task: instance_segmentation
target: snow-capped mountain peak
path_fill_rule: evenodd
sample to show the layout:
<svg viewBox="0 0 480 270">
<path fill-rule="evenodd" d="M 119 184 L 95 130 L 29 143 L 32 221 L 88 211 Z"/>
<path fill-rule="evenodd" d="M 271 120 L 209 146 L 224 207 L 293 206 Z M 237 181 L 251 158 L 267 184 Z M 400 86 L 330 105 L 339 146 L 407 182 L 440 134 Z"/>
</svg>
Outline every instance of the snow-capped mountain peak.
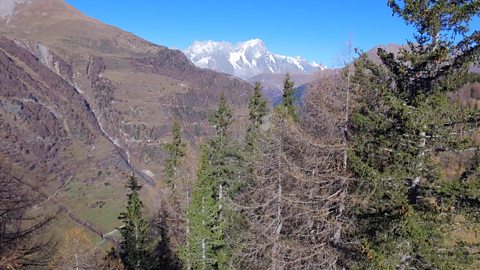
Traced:
<svg viewBox="0 0 480 270">
<path fill-rule="evenodd" d="M 195 41 L 189 48 L 189 52 L 193 55 L 197 55 L 201 54 L 212 53 L 219 50 L 229 49 L 231 48 L 231 44 L 226 42 L 204 41 Z"/>
<path fill-rule="evenodd" d="M 253 39 L 246 41 L 240 44 L 244 47 L 252 47 L 259 46 L 264 47 L 264 44 L 262 40 L 260 39 Z"/>
<path fill-rule="evenodd" d="M 314 62 L 310 62 L 300 57 L 292 57 L 274 54 L 268 51 L 263 41 L 259 39 L 253 39 L 235 44 L 227 42 L 205 41 L 196 41 L 184 52 L 196 66 L 207 68 L 226 73 L 231 74 L 247 79 L 262 73 L 273 74 L 290 72 L 291 73 L 311 73 L 326 68 Z"/>
</svg>

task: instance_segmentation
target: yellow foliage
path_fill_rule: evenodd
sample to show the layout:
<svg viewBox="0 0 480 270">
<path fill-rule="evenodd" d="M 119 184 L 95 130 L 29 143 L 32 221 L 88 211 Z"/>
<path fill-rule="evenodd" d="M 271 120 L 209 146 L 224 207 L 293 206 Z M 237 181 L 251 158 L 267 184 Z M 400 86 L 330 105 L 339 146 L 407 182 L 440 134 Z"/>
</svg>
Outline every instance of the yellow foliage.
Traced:
<svg viewBox="0 0 480 270">
<path fill-rule="evenodd" d="M 92 246 L 88 237 L 84 230 L 80 229 L 71 229 L 66 234 L 59 248 L 57 253 L 50 264 L 51 269 L 62 269 L 66 270 L 73 269 L 77 270 L 88 269 L 97 269 L 97 255 L 100 251 L 94 246 Z"/>
</svg>

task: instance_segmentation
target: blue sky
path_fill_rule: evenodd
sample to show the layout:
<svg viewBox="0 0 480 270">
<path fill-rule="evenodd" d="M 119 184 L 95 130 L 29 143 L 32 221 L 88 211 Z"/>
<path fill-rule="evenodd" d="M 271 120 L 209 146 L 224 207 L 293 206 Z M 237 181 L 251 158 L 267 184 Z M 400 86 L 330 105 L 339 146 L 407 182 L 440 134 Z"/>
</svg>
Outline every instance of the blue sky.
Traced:
<svg viewBox="0 0 480 270">
<path fill-rule="evenodd" d="M 174 48 L 185 49 L 194 41 L 212 40 L 219 41 L 228 41 L 234 43 L 258 37 L 264 41 L 268 49 L 274 53 L 292 56 L 298 56 L 330 66 L 336 65 L 336 59 L 351 36 L 354 46 L 367 50 L 379 44 L 403 43 L 412 37 L 413 30 L 399 18 L 392 16 L 392 12 L 386 5 L 386 0 L 345 0 L 341 1 L 323 0 L 270 1 L 262 0 L 244 0 L 240 1 L 226 0 L 208 0 L 198 1 L 176 0 L 170 1 L 150 0 L 121 1 L 117 0 L 65 0 L 69 3 L 89 16 L 131 32 L 152 42 Z"/>
</svg>

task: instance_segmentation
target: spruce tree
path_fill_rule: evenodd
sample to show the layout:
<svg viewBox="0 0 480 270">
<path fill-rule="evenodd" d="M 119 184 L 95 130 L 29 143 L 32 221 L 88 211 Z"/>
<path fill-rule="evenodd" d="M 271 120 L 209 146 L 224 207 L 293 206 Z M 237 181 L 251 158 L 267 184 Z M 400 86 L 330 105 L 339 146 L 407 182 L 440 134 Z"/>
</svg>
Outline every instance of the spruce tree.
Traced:
<svg viewBox="0 0 480 270">
<path fill-rule="evenodd" d="M 181 257 L 185 265 L 189 265 L 193 269 L 214 269 L 218 268 L 217 251 L 225 246 L 223 236 L 220 232 L 221 225 L 219 222 L 219 202 L 216 190 L 216 179 L 213 174 L 213 167 L 209 164 L 208 155 L 209 151 L 205 145 L 201 151 L 201 155 L 200 166 L 197 174 L 198 182 L 193 193 L 192 200 L 187 210 L 187 217 L 189 221 L 189 229 L 190 233 L 188 236 L 186 245 L 181 253 Z"/>
<path fill-rule="evenodd" d="M 383 65 L 374 64 L 364 54 L 356 62 L 354 80 L 360 87 L 358 105 L 350 120 L 351 143 L 350 166 L 357 179 L 352 195 L 359 199 L 353 212 L 358 229 L 356 239 L 361 243 L 362 259 L 357 266 L 363 269 L 457 269 L 471 262 L 470 249 L 459 239 L 453 238 L 453 221 L 458 215 L 466 219 L 462 228 L 474 224 L 478 216 L 471 214 L 478 212 L 471 207 L 480 203 L 477 181 L 459 178 L 445 181 L 434 158 L 443 155 L 456 153 L 462 155 L 469 149 L 478 149 L 478 145 L 471 139 L 472 130 L 477 130 L 479 115 L 477 110 L 462 109 L 448 100 L 448 95 L 460 87 L 472 62 L 478 59 L 480 34 L 476 31 L 469 35 L 468 23 L 472 17 L 479 12 L 480 1 L 443 1 L 413 0 L 399 1 L 389 0 L 389 5 L 395 13 L 418 30 L 415 42 L 411 42 L 396 55 L 381 49 L 377 50 Z M 452 34 L 456 34 L 458 38 L 452 38 Z"/>
<path fill-rule="evenodd" d="M 128 199 L 126 208 L 126 212 L 120 213 L 119 219 L 122 220 L 123 224 L 119 229 L 122 236 L 120 256 L 127 270 L 128 269 L 142 270 L 145 269 L 154 269 L 156 265 L 152 252 L 155 247 L 155 241 L 150 240 L 150 227 L 142 211 L 143 207 L 143 203 L 140 198 L 138 193 L 141 188 L 138 184 L 136 177 L 132 175 L 129 179 L 127 187 L 131 192 L 128 195 Z"/>
<path fill-rule="evenodd" d="M 259 129 L 263 123 L 263 119 L 268 112 L 268 104 L 267 100 L 263 98 L 262 93 L 262 86 L 260 82 L 255 83 L 254 91 L 252 95 L 249 100 L 249 106 L 248 104 L 249 112 L 249 125 L 247 130 L 246 139 L 247 150 L 252 151 L 259 135 Z"/>
<path fill-rule="evenodd" d="M 232 112 L 227 103 L 223 94 L 221 94 L 217 110 L 213 114 L 210 120 L 217 132 L 215 137 L 210 140 L 202 147 L 200 165 L 197 173 L 198 179 L 187 213 L 190 234 L 181 256 L 185 264 L 189 265 L 194 269 L 228 269 L 230 258 L 230 250 L 226 234 L 229 226 L 228 207 L 226 197 L 232 193 L 236 186 L 236 178 L 238 165 L 241 159 L 238 149 L 233 143 L 229 136 L 227 131 L 232 119 Z"/>
<path fill-rule="evenodd" d="M 287 114 L 295 120 L 299 119 L 298 118 L 295 105 L 295 90 L 294 83 L 291 79 L 289 73 L 287 73 L 284 79 L 283 94 L 283 102 L 282 104 Z"/>
<path fill-rule="evenodd" d="M 216 130 L 217 139 L 224 142 L 224 139 L 227 139 L 227 131 L 232 121 L 233 115 L 232 111 L 228 105 L 223 92 L 219 96 L 218 108 L 211 116 L 209 120 Z"/>
<path fill-rule="evenodd" d="M 168 185 L 174 187 L 174 183 L 176 174 L 178 167 L 181 163 L 182 159 L 185 155 L 186 149 L 186 144 L 182 140 L 180 132 L 180 127 L 178 122 L 175 118 L 172 125 L 172 141 L 164 146 L 167 156 L 165 160 L 165 167 L 166 181 Z"/>
</svg>

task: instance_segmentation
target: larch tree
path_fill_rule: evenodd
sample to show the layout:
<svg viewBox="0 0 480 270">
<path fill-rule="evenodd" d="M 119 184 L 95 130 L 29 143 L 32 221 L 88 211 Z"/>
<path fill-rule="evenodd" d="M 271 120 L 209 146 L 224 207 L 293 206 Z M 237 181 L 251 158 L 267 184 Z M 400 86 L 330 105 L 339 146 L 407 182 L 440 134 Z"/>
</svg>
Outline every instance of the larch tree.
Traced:
<svg viewBox="0 0 480 270">
<path fill-rule="evenodd" d="M 342 165 L 345 147 L 342 130 L 344 123 L 343 111 L 344 105 L 335 101 L 337 105 L 328 110 L 324 106 L 326 101 L 315 91 L 306 99 L 304 113 L 297 118 L 292 116 L 292 103 L 288 102 L 277 107 L 271 118 L 271 126 L 260 139 L 257 145 L 259 154 L 254 161 L 252 175 L 248 177 L 247 183 L 235 200 L 236 206 L 245 217 L 245 227 L 239 244 L 240 248 L 234 256 L 238 269 L 336 269 L 342 265 L 343 232 L 349 226 L 344 214 L 347 187 L 349 180 Z M 286 83 L 287 89 L 291 89 L 290 83 Z"/>
<path fill-rule="evenodd" d="M 57 253 L 50 264 L 51 269 L 74 270 L 80 270 L 97 269 L 99 268 L 97 254 L 101 252 L 95 248 L 97 247 L 92 244 L 86 233 L 81 229 L 71 229 L 66 234 Z"/>
<path fill-rule="evenodd" d="M 479 190 L 475 177 L 460 177 L 446 181 L 442 175 L 438 157 L 450 154 L 468 158 L 468 151 L 478 151 L 478 144 L 471 138 L 478 130 L 478 122 L 480 115 L 477 110 L 462 108 L 450 101 L 448 96 L 464 84 L 469 66 L 480 58 L 480 32 L 469 30 L 469 21 L 480 12 L 480 1 L 449 1 L 411 0 L 399 1 L 391 0 L 387 3 L 397 15 L 416 28 L 415 42 L 409 42 L 397 55 L 379 48 L 380 64 L 375 64 L 364 54 L 356 62 L 354 81 L 360 86 L 356 108 L 350 119 L 351 147 L 348 164 L 357 179 L 352 190 L 353 212 L 356 218 L 357 230 L 354 237 L 360 244 L 361 255 L 357 266 L 362 269 L 450 269 L 462 267 L 472 261 L 471 250 L 461 239 L 453 237 L 454 220 L 460 216 L 467 221 L 460 223 L 460 229 L 476 223 L 478 218 Z M 466 170 L 463 175 L 474 175 L 479 163 L 472 160 L 472 171 Z"/>
<path fill-rule="evenodd" d="M 0 157 L 0 269 L 5 269 L 9 270 L 18 269 L 41 267 L 47 266 L 55 250 L 55 245 L 54 240 L 46 236 L 45 231 L 54 217 L 45 215 L 38 211 L 41 200 L 45 198 L 36 192 L 41 186 L 39 185 L 31 185 L 33 181 L 25 176 L 20 177 L 15 174 L 16 170 L 15 165 Z M 43 181 L 35 180 L 38 184 Z"/>
</svg>

